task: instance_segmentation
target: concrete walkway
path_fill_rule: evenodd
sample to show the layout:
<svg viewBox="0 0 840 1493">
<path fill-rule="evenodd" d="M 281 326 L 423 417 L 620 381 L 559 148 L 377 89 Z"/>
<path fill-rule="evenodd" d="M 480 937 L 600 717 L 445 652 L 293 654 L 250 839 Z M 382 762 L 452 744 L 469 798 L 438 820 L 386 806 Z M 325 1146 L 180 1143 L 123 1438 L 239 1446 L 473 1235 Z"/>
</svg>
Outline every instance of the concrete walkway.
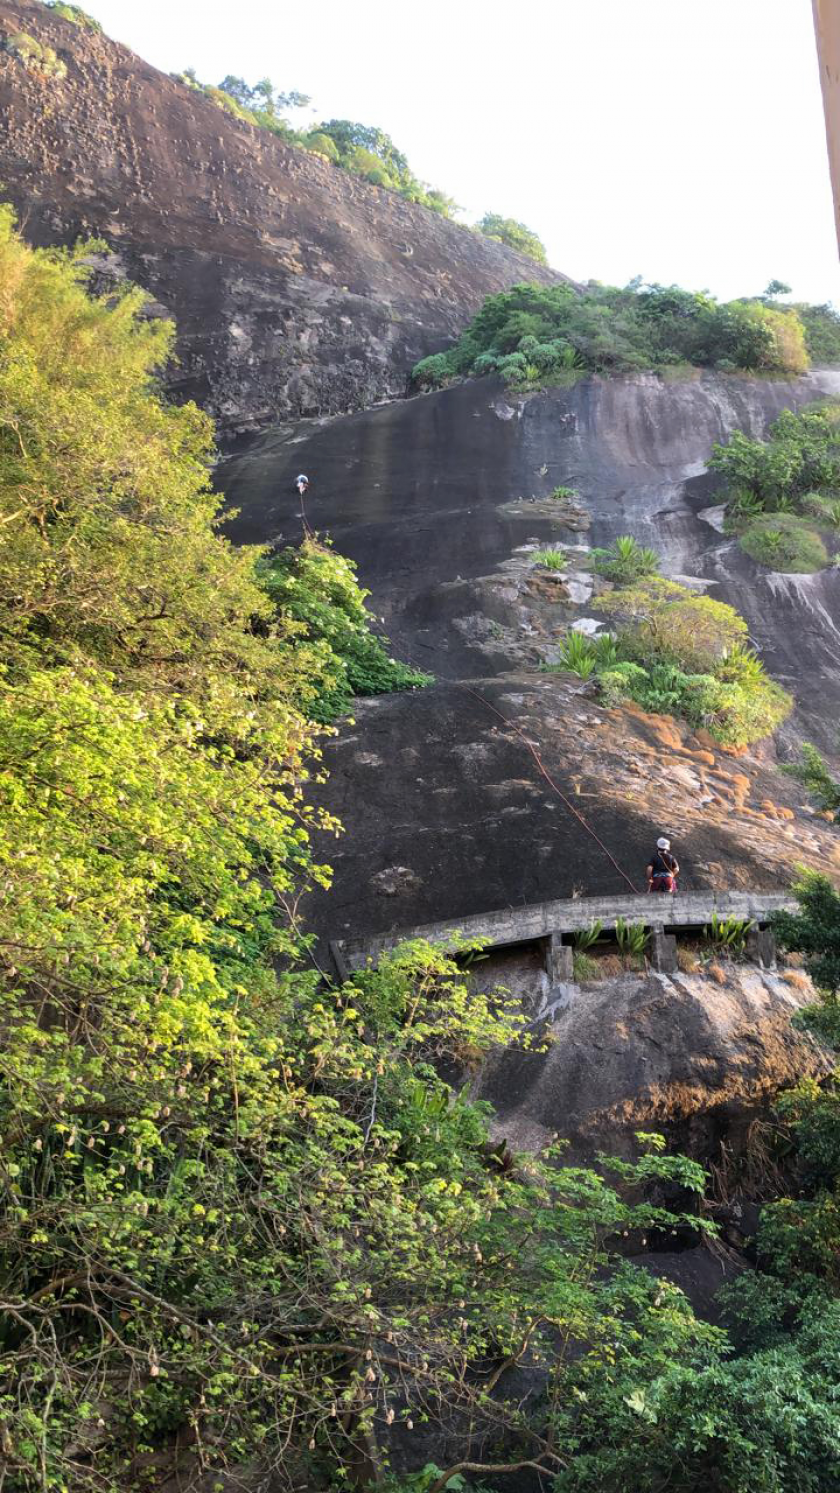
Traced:
<svg viewBox="0 0 840 1493">
<path fill-rule="evenodd" d="M 772 912 L 795 909 L 797 905 L 791 894 L 741 891 L 721 892 L 705 890 L 670 896 L 661 895 L 625 896 L 552 901 L 407 928 L 360 940 L 337 940 L 329 946 L 339 977 L 377 962 L 380 956 L 406 940 L 423 939 L 447 949 L 463 947 L 464 941 L 480 941 L 486 950 L 545 940 L 549 964 L 566 964 L 564 938 L 599 921 L 606 932 L 614 930 L 619 919 L 648 927 L 662 951 L 674 941 L 668 936 L 674 931 L 703 928 L 714 916 L 752 921 L 755 932 L 765 927 Z M 770 946 L 765 943 L 764 950 L 769 958 Z"/>
</svg>

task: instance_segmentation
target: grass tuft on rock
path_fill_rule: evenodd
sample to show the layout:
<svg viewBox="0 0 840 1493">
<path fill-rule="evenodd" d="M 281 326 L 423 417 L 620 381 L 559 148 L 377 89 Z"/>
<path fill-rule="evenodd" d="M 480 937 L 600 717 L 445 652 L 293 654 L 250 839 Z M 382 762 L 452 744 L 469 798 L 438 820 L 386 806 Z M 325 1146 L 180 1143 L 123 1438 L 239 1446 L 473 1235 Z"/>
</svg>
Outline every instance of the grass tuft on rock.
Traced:
<svg viewBox="0 0 840 1493">
<path fill-rule="evenodd" d="M 789 513 L 770 512 L 759 515 L 750 521 L 739 537 L 740 546 L 752 559 L 777 571 L 788 573 L 813 573 L 824 568 L 829 563 L 829 555 L 823 540 L 808 520 Z"/>
</svg>

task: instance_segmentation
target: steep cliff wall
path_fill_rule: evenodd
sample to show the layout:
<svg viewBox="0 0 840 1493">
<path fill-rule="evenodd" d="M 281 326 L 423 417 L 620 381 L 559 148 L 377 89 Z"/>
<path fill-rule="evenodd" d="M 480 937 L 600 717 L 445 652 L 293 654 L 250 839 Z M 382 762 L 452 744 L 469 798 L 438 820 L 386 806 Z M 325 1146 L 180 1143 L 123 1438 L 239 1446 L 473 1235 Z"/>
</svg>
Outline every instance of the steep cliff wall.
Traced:
<svg viewBox="0 0 840 1493">
<path fill-rule="evenodd" d="M 89 233 L 104 237 L 114 251 L 103 268 L 141 283 L 178 322 L 180 363 L 171 378 L 180 395 L 195 398 L 229 429 L 250 428 L 287 413 L 308 415 L 362 408 L 384 396 L 402 393 L 410 364 L 456 334 L 485 296 L 521 279 L 549 281 L 560 277 L 509 250 L 227 115 L 211 101 L 169 78 L 107 38 L 54 16 L 35 0 L 0 0 L 0 34 L 25 31 L 54 48 L 68 69 L 65 79 L 49 78 L 0 51 L 0 183 L 17 208 L 26 235 L 33 243 L 66 243 Z"/>
<path fill-rule="evenodd" d="M 332 777 L 323 792 L 349 833 L 324 851 L 336 872 L 333 893 L 313 897 L 308 913 L 321 932 L 362 934 L 554 897 L 620 892 L 627 885 L 603 850 L 541 777 L 523 739 L 491 712 L 493 705 L 540 747 L 547 768 L 633 881 L 638 882 L 655 831 L 668 830 L 678 842 L 686 886 L 786 886 L 798 861 L 840 870 L 840 842 L 775 764 L 803 736 L 833 753 L 840 705 L 840 571 L 802 577 L 781 576 L 753 563 L 707 519 L 715 498 L 703 469 L 713 443 L 739 427 L 758 435 L 780 410 L 838 390 L 840 375 L 827 373 L 792 382 L 705 376 L 676 384 L 651 376 L 598 380 L 518 399 L 486 379 L 344 419 L 279 428 L 263 435 L 223 468 L 220 479 L 241 513 L 233 531 L 240 540 L 294 540 L 300 532 L 294 474 L 305 469 L 314 481 L 306 502 L 309 521 L 355 559 L 399 655 L 438 675 L 433 689 L 361 702 L 327 755 Z M 658 548 L 668 575 L 688 577 L 743 612 L 771 670 L 795 695 L 798 708 L 779 738 L 738 759 L 665 719 L 602 709 L 581 682 L 539 672 L 563 627 L 587 621 L 592 607 L 586 549 L 628 531 Z M 533 550 L 547 541 L 563 543 L 574 558 L 566 580 L 534 571 Z M 548 497 L 561 482 L 577 489 L 581 504 L 570 508 Z"/>
</svg>

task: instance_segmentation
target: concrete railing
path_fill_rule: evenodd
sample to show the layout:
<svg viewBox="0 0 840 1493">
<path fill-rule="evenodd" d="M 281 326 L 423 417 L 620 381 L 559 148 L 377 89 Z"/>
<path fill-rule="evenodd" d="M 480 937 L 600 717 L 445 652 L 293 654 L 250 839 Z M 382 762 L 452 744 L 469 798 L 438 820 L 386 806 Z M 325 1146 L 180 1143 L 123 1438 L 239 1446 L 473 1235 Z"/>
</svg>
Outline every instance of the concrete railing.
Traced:
<svg viewBox="0 0 840 1493">
<path fill-rule="evenodd" d="M 606 933 L 614 929 L 619 919 L 629 923 L 641 923 L 657 935 L 664 936 L 671 930 L 699 928 L 711 922 L 713 916 L 750 920 L 759 931 L 774 911 L 796 909 L 796 901 L 790 894 L 743 891 L 720 892 L 705 890 L 678 894 L 605 897 L 551 901 L 421 925 L 366 938 L 338 940 L 329 945 L 339 978 L 378 961 L 381 955 L 410 939 L 423 939 L 447 949 L 454 949 L 471 940 L 481 941 L 486 950 L 546 940 L 550 971 L 568 962 L 562 957 L 563 937 L 588 928 L 598 920 Z"/>
</svg>

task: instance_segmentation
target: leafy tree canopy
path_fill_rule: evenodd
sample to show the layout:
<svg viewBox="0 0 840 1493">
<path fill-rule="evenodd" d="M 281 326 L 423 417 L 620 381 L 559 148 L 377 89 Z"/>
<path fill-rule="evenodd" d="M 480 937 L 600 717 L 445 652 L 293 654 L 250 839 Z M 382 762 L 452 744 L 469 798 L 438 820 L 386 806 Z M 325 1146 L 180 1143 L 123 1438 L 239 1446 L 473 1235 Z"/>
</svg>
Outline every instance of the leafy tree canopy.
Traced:
<svg viewBox="0 0 840 1493">
<path fill-rule="evenodd" d="M 458 205 L 443 192 L 419 180 L 412 171 L 405 156 L 386 133 L 377 127 L 341 119 L 325 120 L 315 126 L 295 129 L 287 117 L 287 110 L 305 108 L 311 101 L 308 95 L 295 91 L 279 92 L 268 77 L 250 85 L 243 78 L 228 74 L 217 87 L 200 83 L 193 68 L 174 75 L 177 80 L 202 93 L 235 117 L 281 137 L 289 144 L 312 152 L 368 180 L 446 217 L 453 217 Z"/>
<path fill-rule="evenodd" d="M 829 401 L 797 414 L 786 409 L 770 427 L 766 440 L 755 440 L 737 430 L 726 444 L 715 446 L 709 466 L 721 474 L 725 483 L 727 531 L 738 535 L 742 547 L 750 556 L 778 570 L 807 573 L 823 568 L 830 558 L 820 531 L 834 538 L 840 526 L 840 405 Z"/>
<path fill-rule="evenodd" d="M 477 230 L 484 235 L 506 244 L 542 264 L 547 264 L 547 256 L 545 248 L 538 236 L 524 224 L 511 218 L 506 218 L 498 214 L 488 212 L 476 225 Z"/>
<path fill-rule="evenodd" d="M 476 1445 L 548 1471 L 561 1489 L 701 1491 L 712 1473 L 722 1493 L 830 1489 L 837 1464 L 838 1320 L 832 1292 L 837 1249 L 831 1194 L 800 1198 L 762 1230 L 763 1260 L 780 1274 L 772 1298 L 794 1324 L 780 1346 L 746 1294 L 739 1310 L 745 1349 L 730 1363 L 723 1332 L 696 1320 L 682 1292 L 617 1257 L 616 1243 L 633 1232 L 707 1229 L 696 1213 L 703 1169 L 642 1136 L 640 1160 L 571 1167 L 558 1145 L 537 1161 L 488 1142 L 487 1107 L 469 1102 L 461 1080 L 490 1047 L 539 1042 L 506 992 L 488 994 L 449 957 L 418 940 L 335 988 L 310 963 L 298 902 L 307 885 L 330 877 L 312 856 L 311 831 L 337 828 L 307 803 L 327 693 L 393 686 L 395 665 L 371 640 L 352 567 L 317 541 L 293 555 L 234 550 L 221 537 L 209 474 L 213 431 L 197 408 L 168 406 L 157 385 L 172 329 L 143 315 L 142 295 L 92 297 L 84 252 L 32 251 L 20 242 L 7 211 L 0 218 L 0 1200 L 0 1425 L 4 1477 L 15 1493 L 140 1493 L 177 1463 L 185 1486 L 241 1480 L 358 1486 L 381 1469 L 395 1426 L 409 1447 L 422 1420 L 446 1443 L 470 1424 Z M 832 1113 L 809 1110 L 805 1093 L 788 1123 L 831 1175 Z M 709 659 L 730 644 L 733 628 L 714 610 L 700 618 Z M 545 1378 L 533 1404 L 510 1371 L 524 1359 Z M 444 1488 L 453 1468 L 408 1477 L 414 1493 Z M 682 598 L 654 590 L 631 624 Z M 785 1283 L 808 1267 L 810 1315 Z M 661 1195 L 686 1199 L 685 1215 L 662 1207 Z"/>
<path fill-rule="evenodd" d="M 619 1341 L 644 1381 L 668 1355 L 701 1366 L 717 1358 L 720 1335 L 696 1322 L 681 1294 L 631 1270 L 610 1271 L 607 1238 L 637 1227 L 672 1226 L 672 1215 L 622 1194 L 651 1180 L 697 1193 L 701 1169 L 655 1151 L 614 1174 L 534 1162 L 517 1166 L 487 1145 L 486 1113 L 445 1081 L 492 1045 L 530 1041 L 519 1008 L 503 995 L 483 996 L 450 959 L 418 942 L 336 990 L 309 967 L 297 907 L 302 890 L 330 874 L 312 860 L 310 831 L 337 827 L 305 802 L 306 781 L 318 770 L 318 735 L 309 710 L 330 689 L 391 688 L 397 666 L 371 642 L 351 566 L 315 542 L 294 558 L 234 550 L 217 534 L 218 501 L 209 484 L 212 429 L 197 409 L 166 404 L 155 378 L 171 347 L 171 327 L 145 317 L 139 291 L 101 300 L 88 294 L 85 252 L 31 251 L 15 236 L 8 210 L 0 221 L 0 900 L 0 1155 L 0 1410 L 4 1476 L 21 1492 L 123 1493 L 148 1487 L 148 1467 L 180 1444 L 197 1479 L 256 1464 L 263 1476 L 358 1477 L 359 1459 L 380 1457 L 391 1423 L 431 1415 L 457 1429 L 465 1415 L 490 1438 L 507 1436 L 551 1470 L 566 1456 L 513 1395 L 489 1393 L 485 1368 L 566 1341 L 571 1374 L 613 1359 Z M 557 1405 L 572 1399 L 558 1358 Z"/>
<path fill-rule="evenodd" d="M 498 373 L 516 387 L 527 388 L 564 381 L 587 370 L 603 373 L 691 366 L 764 373 L 801 373 L 810 365 L 805 328 L 796 309 L 767 304 L 761 299 L 719 303 L 705 293 L 691 293 L 674 286 L 645 285 L 638 279 L 622 289 L 591 283 L 581 292 L 566 284 L 547 286 L 524 283 L 490 297 L 450 351 L 420 361 L 412 372 L 416 385 L 435 388 L 453 378 Z"/>
</svg>

